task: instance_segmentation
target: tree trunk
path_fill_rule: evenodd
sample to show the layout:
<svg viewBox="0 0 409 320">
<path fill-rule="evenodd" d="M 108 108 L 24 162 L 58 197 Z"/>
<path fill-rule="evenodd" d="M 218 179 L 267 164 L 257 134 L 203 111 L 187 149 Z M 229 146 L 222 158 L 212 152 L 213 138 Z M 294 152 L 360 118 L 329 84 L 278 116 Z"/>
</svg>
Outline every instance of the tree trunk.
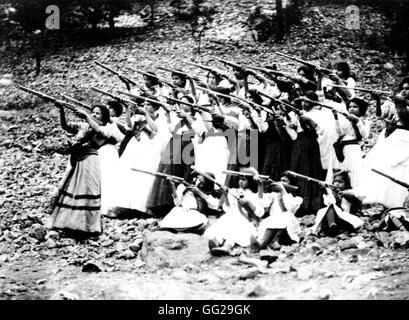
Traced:
<svg viewBox="0 0 409 320">
<path fill-rule="evenodd" d="M 150 22 L 151 25 L 154 25 L 154 13 L 155 1 L 152 1 L 150 4 L 151 13 Z"/>
<path fill-rule="evenodd" d="M 115 22 L 114 18 L 115 18 L 113 11 L 110 11 L 108 18 L 108 21 L 110 30 L 114 30 L 115 28 Z"/>
<path fill-rule="evenodd" d="M 283 38 L 283 15 L 282 0 L 276 0 L 276 36 L 275 34 L 276 41 L 281 41 Z"/>
</svg>

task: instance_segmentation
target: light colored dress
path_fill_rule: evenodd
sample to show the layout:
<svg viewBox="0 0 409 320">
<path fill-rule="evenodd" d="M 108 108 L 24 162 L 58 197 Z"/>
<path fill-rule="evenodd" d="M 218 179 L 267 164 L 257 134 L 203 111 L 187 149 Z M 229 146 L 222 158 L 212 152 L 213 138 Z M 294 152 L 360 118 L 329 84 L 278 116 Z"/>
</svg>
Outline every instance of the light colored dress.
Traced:
<svg viewBox="0 0 409 320">
<path fill-rule="evenodd" d="M 357 188 L 360 182 L 363 178 L 362 174 L 363 168 L 363 154 L 360 143 L 356 142 L 357 143 L 346 145 L 344 146 L 343 153 L 345 158 L 343 162 L 339 162 L 338 168 L 340 169 L 349 171 L 349 175 L 351 180 L 351 184 L 352 188 Z M 356 139 L 356 134 L 351 123 L 348 119 L 342 115 L 339 115 L 339 119 L 336 123 L 336 127 L 337 133 L 341 136 L 343 136 L 342 141 L 348 141 Z M 366 120 L 361 119 L 357 124 L 357 127 L 362 138 L 364 140 L 368 138 L 370 132 L 371 122 Z"/>
<path fill-rule="evenodd" d="M 371 171 L 372 168 L 376 169 L 395 178 L 403 181 L 409 184 L 409 130 L 402 129 L 398 128 L 389 136 L 377 142 L 371 150 L 367 154 L 364 160 L 364 176 L 359 187 L 361 193 L 366 196 L 365 203 L 379 203 L 388 208 L 396 207 L 400 207 L 404 201 L 408 190 L 404 187 L 395 183 L 384 177 Z"/>
<path fill-rule="evenodd" d="M 117 146 L 108 142 L 98 149 L 98 154 L 100 162 L 101 174 L 101 214 L 106 214 L 110 208 L 114 206 L 115 200 L 118 195 L 117 192 L 118 191 L 117 187 L 120 182 L 118 179 L 119 157 Z M 101 127 L 101 131 L 104 136 L 115 138 L 116 142 L 121 142 L 125 136 L 120 131 L 116 123 L 108 123 L 107 126 Z"/>
<path fill-rule="evenodd" d="M 283 194 L 275 192 L 270 193 L 263 194 L 263 203 L 265 208 L 268 208 L 269 212 L 269 216 L 261 221 L 258 230 L 258 239 L 262 240 L 267 229 L 285 229 L 292 240 L 296 242 L 300 240 L 299 236 L 301 232 L 301 228 L 297 219 L 294 215 L 300 206 L 303 200 L 301 197 L 286 193 Z"/>
<path fill-rule="evenodd" d="M 142 131 L 138 140 L 133 136 L 129 142 L 124 152 L 119 160 L 119 171 L 118 176 L 119 184 L 117 184 L 117 197 L 115 201 L 115 206 L 118 207 L 137 210 L 143 212 L 147 212 L 147 201 L 152 188 L 155 176 L 148 174 L 134 171 L 133 168 L 151 172 L 156 172 L 161 159 L 161 155 L 165 148 L 171 136 L 171 134 L 166 122 L 165 113 L 159 110 L 157 119 L 155 121 L 158 127 L 158 132 L 153 136 L 147 132 Z"/>
<path fill-rule="evenodd" d="M 180 184 L 176 190 L 177 197 L 175 200 L 175 206 L 164 218 L 158 225 L 162 228 L 168 228 L 180 231 L 193 228 L 207 225 L 207 217 L 203 213 L 199 212 L 200 208 L 197 198 L 192 191 L 185 192 L 187 186 Z M 211 209 L 215 210 L 218 208 L 219 200 L 209 195 L 206 199 L 206 205 Z"/>
<path fill-rule="evenodd" d="M 197 138 L 192 140 L 193 141 L 195 157 L 195 167 L 202 172 L 210 172 L 214 174 L 216 181 L 222 184 L 224 183 L 226 176 L 223 171 L 227 169 L 230 152 L 229 149 L 227 139 L 223 131 L 215 128 L 211 124 L 207 130 L 204 123 L 199 127 L 200 131 L 197 135 Z M 202 121 L 211 119 L 211 117 L 207 119 L 205 113 L 200 117 Z"/>
<path fill-rule="evenodd" d="M 249 190 L 237 189 L 230 189 L 231 193 L 228 193 L 229 206 L 226 202 L 223 205 L 223 209 L 225 214 L 208 227 L 203 236 L 208 239 L 215 239 L 221 243 L 225 240 L 227 244 L 233 246 L 236 244 L 243 247 L 250 246 L 252 238 L 257 236 L 257 231 L 254 223 L 242 214 L 240 210 L 246 210 L 239 205 L 238 200 L 234 198 L 233 194 L 236 196 L 243 196 L 243 198 L 249 200 L 256 208 L 254 214 L 259 217 L 263 217 L 264 211 L 261 199 L 259 199 L 257 195 Z"/>
<path fill-rule="evenodd" d="M 351 203 L 343 197 L 342 199 L 340 207 L 336 205 L 336 200 L 331 190 L 327 189 L 329 194 L 323 194 L 324 203 L 326 206 L 318 211 L 316 217 L 314 226 L 311 229 L 314 234 L 318 234 L 321 229 L 322 222 L 328 210 L 330 205 L 333 205 L 337 217 L 348 223 L 355 229 L 357 229 L 362 226 L 364 222 L 358 217 L 350 213 Z"/>
</svg>

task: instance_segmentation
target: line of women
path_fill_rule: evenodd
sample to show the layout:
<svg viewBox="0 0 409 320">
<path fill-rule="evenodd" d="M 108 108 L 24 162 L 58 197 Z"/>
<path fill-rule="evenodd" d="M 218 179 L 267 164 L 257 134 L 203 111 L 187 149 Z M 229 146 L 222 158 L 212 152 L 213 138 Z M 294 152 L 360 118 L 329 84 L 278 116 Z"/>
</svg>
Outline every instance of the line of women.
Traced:
<svg viewBox="0 0 409 320">
<path fill-rule="evenodd" d="M 262 72 L 235 64 L 230 73 L 219 68 L 206 66 L 206 80 L 202 81 L 179 69 L 171 70 L 172 82 L 166 84 L 151 70 L 144 72 L 143 83 L 135 89 L 126 77 L 120 77 L 134 97 L 132 105 L 120 100 L 94 106 L 91 115 L 80 111 L 74 112 L 86 122 L 66 124 L 63 106 L 60 106 L 62 128 L 75 135 L 76 143 L 70 147 L 70 163 L 54 204 L 51 226 L 77 236 L 99 235 L 103 230 L 102 216 L 117 218 L 152 216 L 162 218 L 159 228 L 178 232 L 198 232 L 208 238 L 212 254 L 229 252 L 237 245 L 259 249 L 299 241 L 302 232 L 297 218 L 307 214 L 316 214 L 316 224 L 310 231 L 317 234 L 335 235 L 340 232 L 360 229 L 363 224 L 358 212 L 362 203 L 380 203 L 392 212 L 396 208 L 405 213 L 404 202 L 409 192 L 406 188 L 374 173 L 372 167 L 409 182 L 409 78 L 402 79 L 397 97 L 389 97 L 382 105 L 380 96 L 373 93 L 377 117 L 388 120 L 375 145 L 365 157 L 361 146 L 371 134 L 371 124 L 367 119 L 369 102 L 354 91 L 356 81 L 346 62 L 335 63 L 333 73 L 302 65 L 295 75 L 279 71 L 277 65 L 259 68 Z M 318 183 L 284 174 L 288 170 L 322 182 Z M 296 185 L 299 191 L 287 191 L 287 184 Z M 209 226 L 208 215 L 216 216 L 215 222 Z M 184 183 L 178 184 L 172 177 L 183 178 Z M 166 174 L 168 178 L 145 172 Z"/>
</svg>

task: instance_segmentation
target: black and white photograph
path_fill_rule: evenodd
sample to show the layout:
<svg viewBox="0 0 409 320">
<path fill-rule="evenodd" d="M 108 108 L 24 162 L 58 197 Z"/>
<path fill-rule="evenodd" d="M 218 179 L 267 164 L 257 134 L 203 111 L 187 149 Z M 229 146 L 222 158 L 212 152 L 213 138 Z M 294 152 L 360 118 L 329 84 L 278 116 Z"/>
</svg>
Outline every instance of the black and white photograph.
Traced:
<svg viewBox="0 0 409 320">
<path fill-rule="evenodd" d="M 175 319 L 229 315 L 239 319 L 261 318 L 254 303 L 288 300 L 409 300 L 409 1 L 394 0 L 0 0 L 0 300 L 105 300 L 151 301 L 148 319 Z"/>
</svg>

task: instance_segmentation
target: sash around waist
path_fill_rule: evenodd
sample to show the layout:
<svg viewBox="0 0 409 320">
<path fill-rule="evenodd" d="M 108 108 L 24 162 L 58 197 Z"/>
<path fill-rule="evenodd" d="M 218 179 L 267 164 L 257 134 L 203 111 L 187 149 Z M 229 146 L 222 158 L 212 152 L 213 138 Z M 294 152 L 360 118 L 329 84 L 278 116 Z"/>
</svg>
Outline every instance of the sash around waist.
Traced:
<svg viewBox="0 0 409 320">
<path fill-rule="evenodd" d="M 76 145 L 71 148 L 71 154 L 70 161 L 72 166 L 74 166 L 77 162 L 85 160 L 85 159 L 91 155 L 98 155 L 98 150 L 94 147 L 90 145 Z"/>
</svg>

